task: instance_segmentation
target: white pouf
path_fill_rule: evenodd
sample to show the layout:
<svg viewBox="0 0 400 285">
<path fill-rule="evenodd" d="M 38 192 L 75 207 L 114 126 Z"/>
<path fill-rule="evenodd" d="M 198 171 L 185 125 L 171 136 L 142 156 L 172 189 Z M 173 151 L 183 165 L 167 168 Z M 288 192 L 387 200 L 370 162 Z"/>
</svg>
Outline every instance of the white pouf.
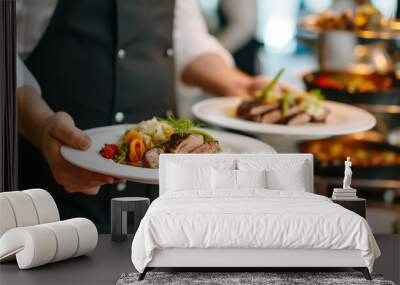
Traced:
<svg viewBox="0 0 400 285">
<path fill-rule="evenodd" d="M 7 192 L 0 193 L 0 262 L 16 259 L 20 269 L 27 269 L 43 265 L 48 263 L 55 262 L 86 254 L 95 249 L 98 241 L 98 233 L 96 227 L 90 220 L 83 218 L 76 218 L 59 222 L 60 216 L 55 201 L 47 191 L 40 189 L 29 189 L 31 190 Z"/>
<path fill-rule="evenodd" d="M 43 265 L 48 263 L 55 262 L 86 254 L 95 249 L 98 239 L 98 235 L 96 227 L 90 220 L 82 218 L 76 218 L 63 221 L 26 227 L 17 227 L 6 232 L 0 239 L 0 261 L 10 260 L 16 257 L 17 262 L 20 269 L 27 269 Z"/>
</svg>

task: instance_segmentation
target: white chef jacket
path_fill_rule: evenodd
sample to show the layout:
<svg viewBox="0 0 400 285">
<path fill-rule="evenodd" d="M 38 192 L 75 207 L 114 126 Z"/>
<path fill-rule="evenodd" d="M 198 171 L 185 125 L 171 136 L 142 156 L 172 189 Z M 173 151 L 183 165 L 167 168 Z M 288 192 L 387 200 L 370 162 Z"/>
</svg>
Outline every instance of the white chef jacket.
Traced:
<svg viewBox="0 0 400 285">
<path fill-rule="evenodd" d="M 233 64 L 233 59 L 229 53 L 214 37 L 209 34 L 200 10 L 197 0 L 176 0 L 175 4 L 174 17 L 173 43 L 175 63 L 175 67 L 178 77 L 188 64 L 193 61 L 196 57 L 209 53 L 216 53 L 222 56 L 229 64 Z M 16 0 L 17 6 L 17 87 L 27 86 L 28 85 L 34 87 L 39 94 L 41 93 L 39 85 L 22 60 L 26 59 L 34 49 L 45 32 L 57 5 L 58 0 Z"/>
</svg>

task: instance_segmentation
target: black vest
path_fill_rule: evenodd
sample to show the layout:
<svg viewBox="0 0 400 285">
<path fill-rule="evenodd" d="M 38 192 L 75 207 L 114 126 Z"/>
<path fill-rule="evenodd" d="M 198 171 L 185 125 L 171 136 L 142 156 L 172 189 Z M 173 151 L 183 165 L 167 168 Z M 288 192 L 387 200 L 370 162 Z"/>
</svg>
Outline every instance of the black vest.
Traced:
<svg viewBox="0 0 400 285">
<path fill-rule="evenodd" d="M 46 31 L 39 43 L 26 61 L 27 65 L 40 84 L 43 98 L 54 111 L 66 111 L 73 117 L 77 126 L 82 129 L 108 125 L 115 123 L 117 113 L 129 123 L 164 115 L 166 111 L 175 109 L 174 72 L 172 45 L 172 36 L 174 12 L 174 0 L 59 0 L 57 7 Z M 110 198 L 120 195 L 112 186 L 101 190 L 99 195 L 92 197 L 79 194 L 68 194 L 56 185 L 44 160 L 27 142 L 21 139 L 20 144 L 20 188 L 43 187 L 51 192 L 59 207 L 62 218 L 81 216 L 90 218 L 102 228 L 108 228 Z M 144 185 L 134 184 L 134 190 L 123 192 L 123 195 L 144 195 Z"/>
</svg>

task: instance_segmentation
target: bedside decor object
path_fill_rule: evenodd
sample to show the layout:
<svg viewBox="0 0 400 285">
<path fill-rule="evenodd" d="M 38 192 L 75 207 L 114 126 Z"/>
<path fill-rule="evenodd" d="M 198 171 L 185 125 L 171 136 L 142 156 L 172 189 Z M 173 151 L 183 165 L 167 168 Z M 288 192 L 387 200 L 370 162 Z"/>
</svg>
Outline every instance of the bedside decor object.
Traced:
<svg viewBox="0 0 400 285">
<path fill-rule="evenodd" d="M 343 189 L 352 189 L 351 186 L 352 172 L 351 167 L 352 165 L 350 157 L 347 157 L 347 160 L 345 162 L 345 174 L 343 182 Z"/>
<path fill-rule="evenodd" d="M 345 167 L 343 183 L 343 187 L 341 188 L 334 188 L 334 190 L 332 195 L 332 199 L 335 200 L 353 200 L 358 198 L 357 195 L 357 190 L 351 187 L 352 173 L 351 167 L 352 165 L 351 158 L 347 156 L 347 160 L 345 162 Z"/>
<path fill-rule="evenodd" d="M 112 240 L 117 242 L 124 241 L 127 237 L 128 231 L 128 227 L 127 212 L 134 212 L 134 229 L 132 234 L 135 234 L 141 220 L 145 214 L 150 204 L 150 200 L 148 198 L 140 197 L 121 197 L 117 198 L 113 198 L 111 201 L 111 236 Z"/>
<path fill-rule="evenodd" d="M 90 220 L 83 218 L 77 218 L 61 221 L 57 207 L 53 198 L 48 192 L 42 189 L 29 189 L 31 190 L 6 192 L 0 193 L 0 262 L 16 259 L 20 269 L 27 269 L 83 255 L 95 249 L 98 239 L 98 235 L 96 227 Z"/>
<path fill-rule="evenodd" d="M 356 213 L 361 216 L 361 217 L 366 218 L 366 199 L 360 198 L 347 199 L 343 199 L 339 198 L 341 199 L 332 199 L 333 202 L 340 205 L 345 208 Z"/>
</svg>

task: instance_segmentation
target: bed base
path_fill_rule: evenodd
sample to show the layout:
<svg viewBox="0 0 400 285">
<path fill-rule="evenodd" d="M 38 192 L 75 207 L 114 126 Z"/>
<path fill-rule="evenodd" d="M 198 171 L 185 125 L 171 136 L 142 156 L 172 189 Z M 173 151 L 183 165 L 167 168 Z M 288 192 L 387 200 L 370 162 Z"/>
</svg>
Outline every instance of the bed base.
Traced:
<svg viewBox="0 0 400 285">
<path fill-rule="evenodd" d="M 180 271 L 201 271 L 210 272 L 219 270 L 240 272 L 247 271 L 274 271 L 278 270 L 291 271 L 312 271 L 316 272 L 321 271 L 342 271 L 345 269 L 353 268 L 354 270 L 361 271 L 367 280 L 371 280 L 371 277 L 359 250 L 352 250 L 344 249 L 340 250 L 324 249 L 270 249 L 222 248 L 218 249 L 212 248 L 201 249 L 197 248 L 171 248 L 162 250 L 158 249 L 154 251 L 153 257 L 143 272 L 139 276 L 139 280 L 143 280 L 148 271 L 156 269 L 172 269 Z"/>
<path fill-rule="evenodd" d="M 350 269 L 361 272 L 366 280 L 372 280 L 371 276 L 367 267 L 360 267 L 338 268 L 329 268 L 325 267 L 321 268 L 309 268 L 311 267 L 303 268 L 297 267 L 285 268 L 279 267 L 259 268 L 235 268 L 231 267 L 227 268 L 217 267 L 208 268 L 202 267 L 200 268 L 190 267 L 174 268 L 156 267 L 146 267 L 143 272 L 139 274 L 138 281 L 143 281 L 147 273 L 153 270 L 166 271 L 172 271 L 185 272 L 189 271 L 194 272 L 272 272 L 270 271 L 277 272 L 327 272 L 336 271 L 340 272 L 342 271 L 346 272 Z"/>
</svg>

